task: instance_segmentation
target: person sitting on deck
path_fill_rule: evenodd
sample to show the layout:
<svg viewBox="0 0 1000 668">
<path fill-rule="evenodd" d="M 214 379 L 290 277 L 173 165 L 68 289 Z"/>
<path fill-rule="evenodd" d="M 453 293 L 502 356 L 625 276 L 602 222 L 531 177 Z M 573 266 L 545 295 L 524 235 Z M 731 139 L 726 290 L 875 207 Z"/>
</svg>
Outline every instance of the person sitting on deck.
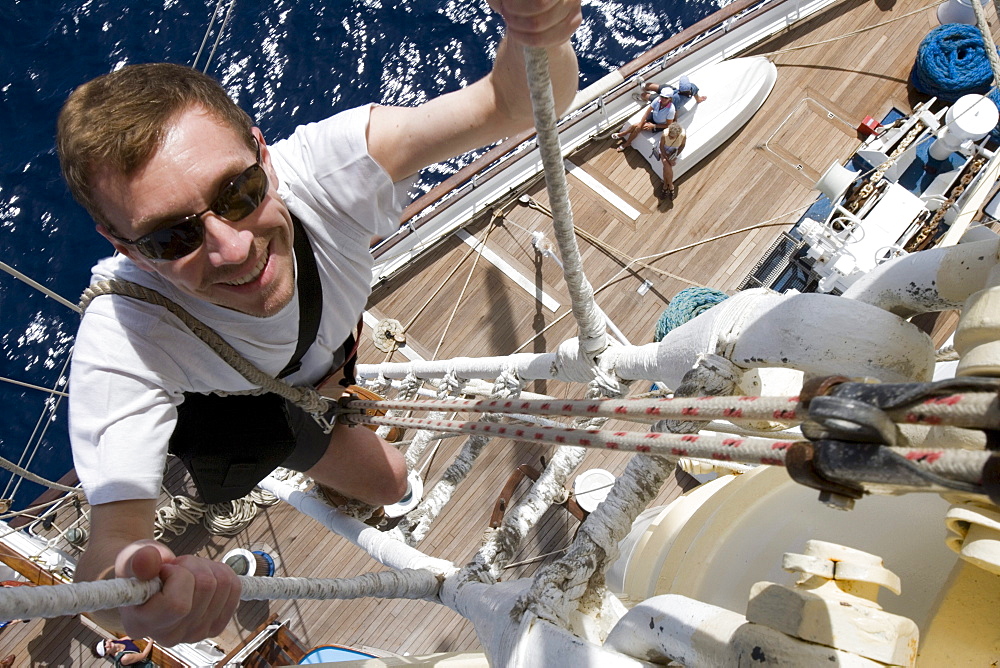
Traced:
<svg viewBox="0 0 1000 668">
<path fill-rule="evenodd" d="M 700 103 L 706 100 L 707 96 L 699 95 L 699 87 L 693 83 L 687 75 L 680 76 L 676 89 L 668 86 L 671 90 L 672 99 L 676 107 L 680 108 L 688 98 L 694 97 L 696 102 Z M 650 102 L 656 95 L 658 95 L 664 85 L 651 82 L 643 84 L 642 91 L 638 96 L 640 101 Z"/>
<path fill-rule="evenodd" d="M 95 658 L 109 658 L 114 661 L 116 666 L 135 666 L 139 668 L 155 668 L 155 664 L 149 659 L 154 644 L 151 639 L 146 638 L 146 647 L 141 649 L 129 636 L 121 638 L 110 638 L 97 641 L 91 650 Z"/>
<path fill-rule="evenodd" d="M 686 132 L 680 124 L 674 123 L 661 136 L 659 146 L 659 158 L 663 167 L 663 184 L 657 196 L 661 199 L 668 196 L 673 200 L 676 195 L 676 189 L 673 182 L 673 168 L 686 144 Z"/>
<path fill-rule="evenodd" d="M 620 132 L 610 135 L 613 139 L 621 141 L 615 150 L 622 152 L 629 147 L 642 130 L 653 132 L 660 132 L 669 126 L 675 118 L 675 108 L 672 101 L 672 96 L 668 89 L 663 89 L 648 107 L 642 119 L 637 124 L 628 126 Z"/>
<path fill-rule="evenodd" d="M 298 385 L 313 385 L 333 373 L 347 377 L 356 351 L 352 334 L 371 291 L 371 238 L 390 235 L 398 227 L 408 181 L 421 168 L 530 128 L 533 116 L 525 72 L 524 45 L 546 49 L 557 111 L 568 107 L 577 91 L 578 67 L 570 39 L 582 20 L 580 0 L 488 0 L 507 25 L 492 72 L 475 83 L 412 108 L 365 105 L 298 128 L 291 137 L 272 144 L 215 80 L 190 68 L 164 63 L 129 65 L 84 84 L 71 93 L 60 114 L 56 142 L 62 170 L 72 193 L 96 222 L 96 229 L 119 253 L 95 266 L 93 281 L 125 279 L 166 296 L 210 328 L 265 373 Z M 197 641 L 222 633 L 240 602 L 240 580 L 227 564 L 191 555 L 179 556 L 153 538 L 155 512 L 169 448 L 186 463 L 203 499 L 228 500 L 246 494 L 278 465 L 297 470 L 347 496 L 378 506 L 398 502 L 408 488 L 403 455 L 371 431 L 337 424 L 329 435 L 303 410 L 274 394 L 247 394 L 255 388 L 163 306 L 107 292 L 90 301 L 76 336 L 71 369 L 70 431 L 75 467 L 91 505 L 91 538 L 75 572 L 76 580 L 128 577 L 162 580 L 162 590 L 142 605 L 92 614 L 104 628 L 152 638 L 165 645 Z M 315 336 L 306 335 L 312 310 L 323 312 Z M 297 356 L 302 311 L 304 353 Z"/>
</svg>

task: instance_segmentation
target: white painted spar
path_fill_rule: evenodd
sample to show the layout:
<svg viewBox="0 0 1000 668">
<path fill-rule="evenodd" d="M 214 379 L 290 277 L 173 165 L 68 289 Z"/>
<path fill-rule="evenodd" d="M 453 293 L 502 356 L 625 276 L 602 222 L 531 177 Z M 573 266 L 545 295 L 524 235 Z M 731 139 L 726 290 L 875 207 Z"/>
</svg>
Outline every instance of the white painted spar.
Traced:
<svg viewBox="0 0 1000 668">
<path fill-rule="evenodd" d="M 675 180 L 699 163 L 747 123 L 763 104 L 772 90 L 777 77 L 776 66 L 764 57 L 747 57 L 718 62 L 703 68 L 691 79 L 699 88 L 699 94 L 707 97 L 701 104 L 690 98 L 678 108 L 675 121 L 683 127 L 687 134 L 686 145 L 673 168 Z M 642 131 L 631 145 L 646 158 L 657 177 L 662 178 L 662 163 L 652 154 L 660 139 L 660 133 Z M 628 119 L 627 124 L 635 124 L 641 120 L 646 111 L 645 107 Z M 671 81 L 675 88 L 678 81 Z"/>
</svg>

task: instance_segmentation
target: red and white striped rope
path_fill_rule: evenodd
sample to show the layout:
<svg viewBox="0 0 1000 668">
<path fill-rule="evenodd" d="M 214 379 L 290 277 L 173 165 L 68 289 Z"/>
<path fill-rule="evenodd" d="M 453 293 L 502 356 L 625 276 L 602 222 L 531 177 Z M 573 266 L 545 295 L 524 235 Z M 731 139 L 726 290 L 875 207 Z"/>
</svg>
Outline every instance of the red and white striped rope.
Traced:
<svg viewBox="0 0 1000 668">
<path fill-rule="evenodd" d="M 586 400 L 549 400 L 493 399 L 471 400 L 454 398 L 435 400 L 353 400 L 348 403 L 350 409 L 380 409 L 420 411 L 455 411 L 477 413 L 513 413 L 554 416 L 605 417 L 649 424 L 664 419 L 750 421 L 770 420 L 793 424 L 801 423 L 808 415 L 797 397 L 725 396 L 667 398 Z M 995 394 L 987 392 L 966 392 L 928 398 L 903 408 L 887 410 L 887 414 L 894 422 L 921 425 L 947 425 L 968 428 L 1000 428 L 1000 404 Z"/>
<path fill-rule="evenodd" d="M 785 453 L 796 441 L 722 435 L 616 431 L 546 426 L 515 425 L 491 422 L 464 421 L 406 417 L 380 417 L 349 413 L 346 418 L 349 423 L 384 425 L 503 438 L 537 443 L 578 446 L 593 449 L 610 449 L 664 456 L 689 457 L 754 464 L 785 465 Z M 931 473 L 978 485 L 982 468 L 991 453 L 984 451 L 893 447 L 889 449 Z"/>
</svg>

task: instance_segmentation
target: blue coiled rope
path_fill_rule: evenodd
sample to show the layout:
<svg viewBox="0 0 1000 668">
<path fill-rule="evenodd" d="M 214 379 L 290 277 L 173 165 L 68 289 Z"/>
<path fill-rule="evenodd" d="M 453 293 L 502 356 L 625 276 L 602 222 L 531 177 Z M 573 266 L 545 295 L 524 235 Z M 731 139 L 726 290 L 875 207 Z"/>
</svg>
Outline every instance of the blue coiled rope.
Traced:
<svg viewBox="0 0 1000 668">
<path fill-rule="evenodd" d="M 919 92 L 936 97 L 950 104 L 965 94 L 986 94 L 991 86 L 993 75 L 980 32 L 976 26 L 961 24 L 944 24 L 933 29 L 926 35 L 918 48 L 918 53 L 910 75 L 910 82 Z"/>
<path fill-rule="evenodd" d="M 678 293 L 663 312 L 656 325 L 654 336 L 654 340 L 659 342 L 673 329 L 687 322 L 706 310 L 728 298 L 727 293 L 711 288 L 693 287 L 684 289 Z"/>
</svg>

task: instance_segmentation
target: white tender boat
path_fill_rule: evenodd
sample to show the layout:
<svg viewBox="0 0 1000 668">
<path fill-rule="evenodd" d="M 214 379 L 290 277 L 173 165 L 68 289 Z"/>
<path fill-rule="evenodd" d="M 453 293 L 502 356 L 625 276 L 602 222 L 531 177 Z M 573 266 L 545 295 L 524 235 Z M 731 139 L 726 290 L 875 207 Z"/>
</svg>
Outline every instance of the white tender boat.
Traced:
<svg viewBox="0 0 1000 668">
<path fill-rule="evenodd" d="M 777 67 L 764 57 L 738 58 L 709 65 L 689 75 L 707 99 L 700 103 L 689 97 L 677 110 L 675 121 L 685 129 L 687 137 L 685 147 L 673 168 L 675 180 L 697 165 L 747 123 L 762 105 L 773 88 L 777 75 Z M 630 146 L 642 154 L 658 178 L 662 176 L 662 166 L 654 151 L 660 140 L 660 134 L 642 130 Z M 626 126 L 636 124 L 644 118 L 645 107 L 628 119 Z M 678 81 L 674 79 L 667 83 L 675 88 Z"/>
</svg>

